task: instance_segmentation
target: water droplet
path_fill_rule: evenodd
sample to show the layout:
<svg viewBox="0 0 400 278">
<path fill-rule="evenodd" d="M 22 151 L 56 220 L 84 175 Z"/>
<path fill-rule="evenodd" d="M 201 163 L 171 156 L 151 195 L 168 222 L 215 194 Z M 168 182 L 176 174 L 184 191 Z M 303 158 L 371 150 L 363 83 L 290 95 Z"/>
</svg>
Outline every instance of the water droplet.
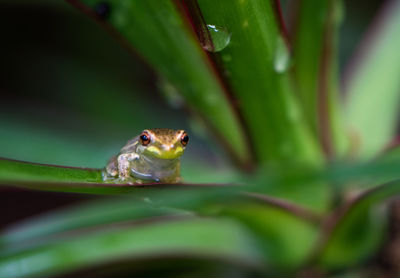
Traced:
<svg viewBox="0 0 400 278">
<path fill-rule="evenodd" d="M 277 43 L 274 60 L 274 70 L 278 73 L 283 73 L 287 71 L 290 65 L 290 53 L 288 48 L 283 38 L 279 37 Z"/>
<path fill-rule="evenodd" d="M 202 44 L 203 49 L 204 49 L 211 52 L 218 52 L 223 50 L 230 43 L 231 35 L 226 28 L 222 27 L 219 27 L 215 25 L 207 25 L 207 29 L 208 35 L 207 33 L 206 38 Z"/>
</svg>

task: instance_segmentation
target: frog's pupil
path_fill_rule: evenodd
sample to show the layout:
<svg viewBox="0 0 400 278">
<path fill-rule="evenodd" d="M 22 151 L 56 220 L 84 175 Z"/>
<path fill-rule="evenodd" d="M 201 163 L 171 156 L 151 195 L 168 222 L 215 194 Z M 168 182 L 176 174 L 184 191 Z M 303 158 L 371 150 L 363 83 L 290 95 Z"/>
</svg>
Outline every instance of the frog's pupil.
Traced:
<svg viewBox="0 0 400 278">
<path fill-rule="evenodd" d="M 184 145 L 186 145 L 188 143 L 189 139 L 190 138 L 186 135 L 184 135 L 181 140 Z"/>
<path fill-rule="evenodd" d="M 143 145 L 148 145 L 146 144 L 150 143 L 149 137 L 147 135 L 143 134 L 140 136 L 140 139 Z"/>
</svg>

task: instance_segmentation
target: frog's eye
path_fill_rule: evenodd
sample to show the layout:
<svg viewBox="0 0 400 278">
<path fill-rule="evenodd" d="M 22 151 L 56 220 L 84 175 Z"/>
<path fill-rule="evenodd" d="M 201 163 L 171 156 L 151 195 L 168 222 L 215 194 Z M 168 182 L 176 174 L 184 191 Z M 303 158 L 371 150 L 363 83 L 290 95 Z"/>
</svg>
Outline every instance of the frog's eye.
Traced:
<svg viewBox="0 0 400 278">
<path fill-rule="evenodd" d="M 147 146 L 150 142 L 151 140 L 149 134 L 145 132 L 143 132 L 140 136 L 139 138 L 140 142 L 143 146 Z"/>
<path fill-rule="evenodd" d="M 185 133 L 183 133 L 183 135 L 181 137 L 181 142 L 183 146 L 186 146 L 188 144 L 189 140 L 189 136 Z"/>
</svg>

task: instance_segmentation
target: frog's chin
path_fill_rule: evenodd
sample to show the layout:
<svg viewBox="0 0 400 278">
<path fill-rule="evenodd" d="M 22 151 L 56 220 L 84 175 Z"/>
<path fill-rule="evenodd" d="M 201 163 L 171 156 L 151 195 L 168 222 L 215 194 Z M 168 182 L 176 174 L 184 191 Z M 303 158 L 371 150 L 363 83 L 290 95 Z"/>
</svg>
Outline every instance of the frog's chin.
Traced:
<svg viewBox="0 0 400 278">
<path fill-rule="evenodd" d="M 170 160 L 178 158 L 183 154 L 184 150 L 183 148 L 179 146 L 175 148 L 167 150 L 160 150 L 159 148 L 152 146 L 151 146 L 144 151 L 144 154 L 150 157 L 161 159 Z"/>
</svg>

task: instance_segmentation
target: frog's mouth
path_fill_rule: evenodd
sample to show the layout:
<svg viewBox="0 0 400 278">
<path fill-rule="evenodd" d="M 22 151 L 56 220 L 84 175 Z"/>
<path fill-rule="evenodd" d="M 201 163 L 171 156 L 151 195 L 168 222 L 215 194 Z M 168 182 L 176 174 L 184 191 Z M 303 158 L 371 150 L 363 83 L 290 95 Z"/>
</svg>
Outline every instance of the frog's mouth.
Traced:
<svg viewBox="0 0 400 278">
<path fill-rule="evenodd" d="M 180 157 L 183 153 L 184 150 L 183 147 L 179 146 L 175 147 L 176 148 L 162 149 L 160 151 L 160 149 L 154 146 L 151 146 L 146 149 L 146 154 L 150 155 L 153 157 L 161 159 L 174 159 Z"/>
</svg>

